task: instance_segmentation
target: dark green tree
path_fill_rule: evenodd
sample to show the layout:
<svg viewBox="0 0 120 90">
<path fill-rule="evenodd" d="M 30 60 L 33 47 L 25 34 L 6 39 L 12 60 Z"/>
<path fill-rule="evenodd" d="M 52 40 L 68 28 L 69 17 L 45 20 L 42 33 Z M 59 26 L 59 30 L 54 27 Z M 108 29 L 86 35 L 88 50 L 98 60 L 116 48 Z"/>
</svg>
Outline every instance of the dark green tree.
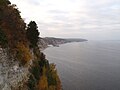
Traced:
<svg viewBox="0 0 120 90">
<path fill-rule="evenodd" d="M 28 25 L 26 35 L 27 33 L 27 37 L 30 42 L 30 47 L 34 47 L 38 45 L 37 44 L 39 38 L 39 34 L 37 25 L 35 21 L 31 21 Z"/>
</svg>

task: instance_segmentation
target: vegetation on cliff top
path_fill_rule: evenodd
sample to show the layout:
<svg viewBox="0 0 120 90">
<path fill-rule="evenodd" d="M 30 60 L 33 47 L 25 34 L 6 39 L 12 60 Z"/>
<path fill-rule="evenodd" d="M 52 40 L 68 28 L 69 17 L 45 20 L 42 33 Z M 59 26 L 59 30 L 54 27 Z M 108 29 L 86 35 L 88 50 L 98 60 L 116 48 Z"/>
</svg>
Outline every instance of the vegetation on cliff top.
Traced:
<svg viewBox="0 0 120 90">
<path fill-rule="evenodd" d="M 39 51 L 39 49 L 37 43 L 39 38 L 39 34 L 37 25 L 35 21 L 31 21 L 26 28 L 26 24 L 24 21 L 21 17 L 20 15 L 20 11 L 17 9 L 16 5 L 12 4 L 11 4 L 9 0 L 0 0 L 0 46 L 2 47 L 9 48 L 10 52 L 11 52 L 13 57 L 17 60 L 22 63 L 22 66 L 29 63 L 32 59 L 32 62 L 33 64 L 29 70 L 30 72 L 30 74 L 28 82 L 26 82 L 28 87 L 28 90 L 61 90 L 60 81 L 59 76 L 58 78 L 57 72 L 54 65 L 53 64 L 49 64 L 48 60 L 45 59 L 45 55 Z M 20 90 L 22 90 L 21 88 Z"/>
<path fill-rule="evenodd" d="M 30 47 L 34 47 L 38 45 L 37 44 L 39 38 L 39 34 L 37 25 L 35 21 L 31 21 L 28 25 L 26 35 L 27 33 L 27 37 L 30 42 Z"/>
</svg>

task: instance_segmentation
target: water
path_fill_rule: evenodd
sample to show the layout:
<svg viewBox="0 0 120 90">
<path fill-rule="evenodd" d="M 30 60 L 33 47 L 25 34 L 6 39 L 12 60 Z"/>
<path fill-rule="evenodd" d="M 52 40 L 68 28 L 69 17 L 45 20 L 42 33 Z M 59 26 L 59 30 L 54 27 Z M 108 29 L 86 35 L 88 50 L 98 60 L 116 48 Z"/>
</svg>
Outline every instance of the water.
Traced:
<svg viewBox="0 0 120 90">
<path fill-rule="evenodd" d="M 62 80 L 63 90 L 120 90 L 120 41 L 87 41 L 89 42 L 71 43 L 60 45 L 60 47 L 52 47 L 48 48 L 43 52 L 45 53 L 47 58 L 51 63 L 55 63 L 57 66 L 58 72 L 60 76 L 61 82 Z"/>
</svg>

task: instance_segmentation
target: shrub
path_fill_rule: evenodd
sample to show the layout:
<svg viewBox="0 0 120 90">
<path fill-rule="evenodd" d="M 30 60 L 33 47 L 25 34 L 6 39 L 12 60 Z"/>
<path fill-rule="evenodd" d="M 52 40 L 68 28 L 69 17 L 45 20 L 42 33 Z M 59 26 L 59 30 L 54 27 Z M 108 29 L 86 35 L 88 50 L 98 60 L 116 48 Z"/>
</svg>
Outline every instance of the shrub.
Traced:
<svg viewBox="0 0 120 90">
<path fill-rule="evenodd" d="M 50 67 L 48 72 L 47 75 L 48 82 L 49 90 L 61 90 L 61 83 L 59 77 L 57 73 L 57 71 L 54 64 L 50 64 Z"/>
<path fill-rule="evenodd" d="M 41 57 L 41 53 L 38 47 L 37 46 L 33 48 L 34 55 L 35 55 L 37 59 L 40 59 Z"/>
<path fill-rule="evenodd" d="M 51 63 L 50 68 L 47 74 L 48 82 L 49 86 L 53 85 L 57 85 L 57 71 L 55 70 L 55 66 L 56 65 L 52 64 Z"/>
<path fill-rule="evenodd" d="M 37 64 L 36 66 L 33 66 L 31 72 L 34 76 L 36 80 L 39 80 L 40 74 L 40 68 Z"/>
<path fill-rule="evenodd" d="M 22 64 L 26 64 L 29 60 L 30 62 L 30 60 L 32 57 L 30 53 L 29 48 L 27 47 L 22 43 L 18 43 L 17 47 L 17 51 L 16 55 L 17 59 L 21 61 Z"/>
<path fill-rule="evenodd" d="M 48 90 L 48 85 L 47 78 L 44 74 L 43 76 L 41 76 L 38 86 L 39 90 Z"/>
<path fill-rule="evenodd" d="M 46 74 L 47 70 L 47 69 L 44 65 L 42 68 L 42 75 L 39 80 L 38 85 L 38 90 L 48 90 L 48 83 Z"/>
<path fill-rule="evenodd" d="M 29 90 L 39 90 L 37 89 L 38 87 L 37 88 L 39 81 L 41 75 L 42 77 L 42 68 L 40 68 L 40 67 L 37 60 L 32 62 L 34 63 L 32 64 L 34 64 L 29 70 L 31 74 L 30 78 L 29 76 L 28 84 Z"/>
<path fill-rule="evenodd" d="M 35 84 L 36 86 L 36 80 L 33 75 L 30 75 L 29 80 L 28 78 L 28 83 L 27 84 L 29 88 L 29 90 L 36 90 Z"/>
<path fill-rule="evenodd" d="M 56 86 L 52 85 L 50 87 L 49 85 L 49 90 L 56 90 Z"/>
</svg>

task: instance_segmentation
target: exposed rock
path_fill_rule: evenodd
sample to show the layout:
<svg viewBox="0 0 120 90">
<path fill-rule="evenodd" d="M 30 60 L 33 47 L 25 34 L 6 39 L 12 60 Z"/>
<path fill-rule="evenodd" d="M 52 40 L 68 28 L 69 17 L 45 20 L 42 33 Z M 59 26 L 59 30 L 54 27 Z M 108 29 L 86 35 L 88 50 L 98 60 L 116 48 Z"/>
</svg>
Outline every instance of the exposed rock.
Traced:
<svg viewBox="0 0 120 90">
<path fill-rule="evenodd" d="M 28 79 L 29 72 L 28 69 L 30 67 L 26 67 L 20 66 L 18 61 L 13 59 L 14 58 L 11 58 L 9 54 L 7 49 L 4 49 L 0 48 L 0 90 L 13 90 L 18 87 L 22 87 L 25 81 L 26 82 Z"/>
<path fill-rule="evenodd" d="M 38 45 L 41 50 L 43 50 L 48 47 L 50 46 L 48 45 L 56 46 L 54 47 L 59 47 L 60 44 L 63 44 L 73 42 L 83 42 L 88 40 L 84 39 L 64 39 L 51 37 L 47 37 L 43 38 L 39 38 L 39 40 Z"/>
</svg>

